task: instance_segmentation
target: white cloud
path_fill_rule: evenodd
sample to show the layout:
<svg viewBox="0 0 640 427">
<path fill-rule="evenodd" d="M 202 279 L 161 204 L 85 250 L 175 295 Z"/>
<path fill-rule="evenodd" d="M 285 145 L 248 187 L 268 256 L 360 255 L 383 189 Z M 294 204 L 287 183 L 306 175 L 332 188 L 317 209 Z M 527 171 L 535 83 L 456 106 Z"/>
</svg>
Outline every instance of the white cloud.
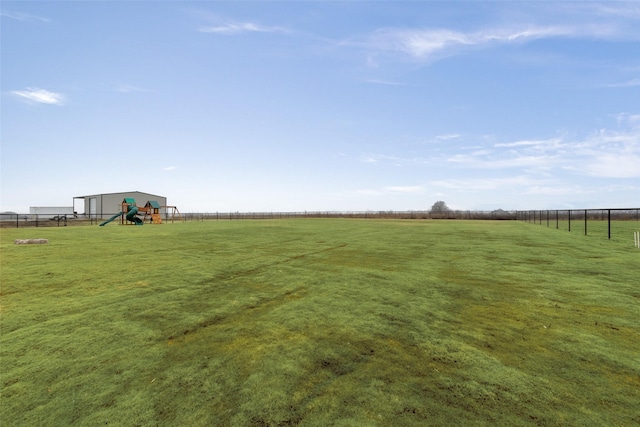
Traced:
<svg viewBox="0 0 640 427">
<path fill-rule="evenodd" d="M 405 86 L 406 84 L 404 83 L 391 81 L 376 79 L 369 79 L 365 81 L 368 83 L 381 85 L 396 86 Z"/>
<path fill-rule="evenodd" d="M 522 186 L 531 185 L 537 182 L 525 176 L 514 176 L 516 177 L 498 178 L 459 179 L 436 180 L 429 183 L 430 186 L 443 188 L 453 190 L 469 190 L 473 191 L 486 190 L 495 190 L 507 187 Z"/>
<path fill-rule="evenodd" d="M 421 164 L 429 162 L 422 157 L 406 158 L 396 156 L 380 155 L 375 155 L 375 154 L 360 159 L 360 161 L 364 163 L 368 163 L 373 165 L 382 164 L 389 164 L 399 166 L 406 164 Z"/>
<path fill-rule="evenodd" d="M 488 146 L 465 146 L 453 145 L 433 153 L 429 156 L 403 157 L 384 155 L 371 155 L 362 161 L 379 165 L 400 165 L 408 167 L 424 165 L 433 165 L 440 167 L 447 164 L 456 168 L 461 173 L 476 173 L 480 170 L 513 170 L 537 179 L 554 179 L 568 173 L 599 178 L 616 178 L 620 179 L 640 177 L 640 114 L 622 113 L 614 116 L 619 125 L 627 129 L 620 131 L 603 129 L 581 138 L 571 138 L 565 135 L 544 139 L 520 139 L 515 141 L 495 143 Z M 473 180 L 471 185 L 463 181 L 460 188 L 498 188 L 493 181 L 483 181 Z M 441 185 L 457 186 L 456 180 L 445 183 L 436 182 Z M 531 192 L 541 193 L 545 187 L 537 184 L 537 190 Z M 411 189 L 419 192 L 418 186 Z M 391 186 L 384 191 L 391 191 Z M 447 140 L 442 135 L 440 139 Z"/>
<path fill-rule="evenodd" d="M 380 51 L 401 53 L 415 59 L 429 59 L 435 55 L 453 51 L 464 46 L 480 46 L 495 43 L 511 43 L 545 38 L 567 36 L 575 34 L 576 30 L 569 27 L 559 26 L 548 26 L 544 27 L 528 26 L 520 29 L 493 29 L 474 32 L 464 32 L 445 29 L 381 29 L 377 31 L 365 41 L 361 43 L 356 43 L 368 48 Z"/>
<path fill-rule="evenodd" d="M 359 189 L 361 190 L 357 190 L 354 192 L 356 195 L 373 196 L 377 196 L 384 195 L 384 193 L 379 190 L 369 189 Z"/>
<path fill-rule="evenodd" d="M 448 140 L 458 139 L 462 136 L 459 134 L 443 134 L 445 135 L 440 135 L 436 136 L 436 139 L 441 140 L 447 141 Z"/>
<path fill-rule="evenodd" d="M 592 159 L 586 166 L 586 172 L 590 175 L 598 177 L 615 178 L 640 178 L 640 154 L 604 154 Z"/>
<path fill-rule="evenodd" d="M 456 154 L 449 157 L 446 160 L 451 163 L 456 164 L 462 167 L 478 169 L 496 169 L 519 168 L 526 168 L 547 166 L 557 162 L 557 156 L 541 155 L 536 156 L 518 152 L 505 154 L 497 152 L 480 151 L 473 154 Z"/>
<path fill-rule="evenodd" d="M 503 147 L 501 148 L 510 147 L 555 147 L 559 146 L 562 142 L 562 138 L 550 138 L 552 139 L 540 140 L 524 140 L 506 143 L 500 143 L 494 144 L 494 147 Z"/>
<path fill-rule="evenodd" d="M 605 87 L 614 88 L 622 88 L 640 86 L 640 78 L 637 78 L 626 81 L 627 82 L 622 82 L 610 84 L 605 85 Z"/>
<path fill-rule="evenodd" d="M 549 175 L 553 167 L 563 170 L 600 178 L 631 178 L 640 177 L 640 130 L 636 124 L 640 119 L 639 115 L 623 114 L 616 116 L 619 124 L 631 124 L 632 128 L 622 131 L 614 131 L 606 129 L 599 130 L 584 138 L 569 140 L 565 137 L 542 140 L 526 140 L 497 144 L 493 147 L 506 149 L 492 152 L 485 156 L 475 157 L 468 154 L 457 154 L 451 157 L 449 161 L 473 168 L 535 167 Z"/>
<path fill-rule="evenodd" d="M 19 98 L 24 101 L 34 103 L 39 103 L 53 105 L 62 105 L 64 102 L 64 98 L 63 94 L 51 92 L 44 89 L 34 88 L 30 87 L 25 90 L 19 91 L 12 91 L 11 93 Z"/>
<path fill-rule="evenodd" d="M 583 167 L 575 168 L 591 176 L 611 178 L 640 178 L 640 128 L 636 127 L 626 131 L 613 131 L 604 129 L 594 133 L 584 140 L 576 143 L 576 154 L 581 157 Z M 636 118 L 636 115 L 627 115 L 628 118 Z M 628 119 L 631 124 L 635 120 Z"/>
<path fill-rule="evenodd" d="M 177 169 L 177 167 L 175 166 L 169 166 L 162 169 L 165 171 L 172 171 Z"/>
<path fill-rule="evenodd" d="M 640 124 L 640 114 L 622 113 L 621 113 L 613 115 L 619 125 L 622 124 L 627 124 L 627 123 L 633 126 L 633 125 Z"/>
<path fill-rule="evenodd" d="M 43 17 L 26 13 L 20 12 L 14 12 L 3 10 L 0 12 L 0 16 L 6 17 L 12 19 L 20 21 L 43 22 L 47 23 L 52 21 L 50 19 Z"/>
<path fill-rule="evenodd" d="M 234 23 L 232 22 L 221 25 L 202 27 L 197 31 L 205 33 L 213 33 L 227 35 L 231 35 L 243 33 L 287 33 L 290 31 L 282 27 L 275 26 L 269 27 L 249 22 L 239 23 Z"/>
<path fill-rule="evenodd" d="M 587 2 L 584 6 L 592 8 L 598 13 L 604 16 L 614 16 L 629 19 L 640 18 L 640 5 L 636 2 L 622 2 L 619 1 L 615 2 L 595 2 L 593 3 Z"/>
<path fill-rule="evenodd" d="M 537 178 L 524 175 L 519 175 L 510 177 L 498 178 L 470 179 L 451 179 L 434 181 L 429 183 L 429 187 L 444 189 L 452 194 L 457 193 L 491 192 L 514 193 L 536 196 L 572 196 L 578 194 L 584 194 L 596 192 L 598 191 L 592 188 L 583 188 L 578 185 L 566 184 L 560 179 Z"/>
<path fill-rule="evenodd" d="M 373 154 L 362 161 L 381 166 L 390 165 L 409 167 L 421 167 L 428 165 L 440 168 L 446 165 L 456 168 L 456 173 L 481 175 L 486 173 L 477 171 L 515 171 L 536 179 L 554 179 L 567 174 L 587 176 L 597 178 L 627 179 L 640 177 L 640 114 L 621 113 L 612 116 L 623 130 L 602 129 L 580 138 L 565 135 L 544 139 L 519 139 L 514 141 L 495 143 L 488 146 L 466 146 L 452 145 L 422 157 L 403 157 Z M 497 188 L 494 181 L 484 181 L 472 180 L 472 185 L 465 182 L 460 184 L 460 188 Z M 438 185 L 457 187 L 458 181 L 437 182 Z M 537 184 L 539 189 L 544 189 L 543 185 Z"/>
<path fill-rule="evenodd" d="M 473 30 L 464 30 L 452 28 L 381 28 L 363 37 L 346 40 L 342 44 L 366 48 L 369 52 L 367 56 L 371 65 L 379 66 L 380 54 L 398 55 L 418 61 L 430 61 L 456 54 L 463 50 L 531 42 L 537 40 L 557 38 L 578 38 L 612 40 L 629 40 L 636 41 L 640 39 L 637 22 L 640 8 L 637 3 L 612 2 L 607 7 L 598 2 L 594 7 L 578 2 L 564 3 L 540 2 L 529 12 L 527 22 L 510 22 Z M 638 86 L 639 82 L 635 79 L 627 82 L 619 83 L 611 86 L 616 87 Z"/>
<path fill-rule="evenodd" d="M 386 186 L 382 189 L 387 192 L 396 193 L 419 193 L 423 192 L 424 188 L 420 185 L 415 185 L 417 186 Z"/>
<path fill-rule="evenodd" d="M 523 191 L 523 194 L 535 195 L 556 196 L 572 196 L 578 194 L 584 194 L 590 192 L 580 187 L 575 185 L 534 185 L 527 188 Z"/>
</svg>

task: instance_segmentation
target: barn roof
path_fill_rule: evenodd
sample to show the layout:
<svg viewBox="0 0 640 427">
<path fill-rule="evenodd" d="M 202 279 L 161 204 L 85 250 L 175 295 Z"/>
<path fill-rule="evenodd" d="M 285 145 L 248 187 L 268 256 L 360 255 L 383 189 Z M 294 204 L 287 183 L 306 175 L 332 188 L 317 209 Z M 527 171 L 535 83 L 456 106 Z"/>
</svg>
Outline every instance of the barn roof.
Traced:
<svg viewBox="0 0 640 427">
<path fill-rule="evenodd" d="M 129 191 L 125 192 L 120 192 L 102 193 L 87 195 L 77 196 L 73 197 L 78 199 L 85 198 L 100 196 L 116 195 L 121 194 L 130 193 L 137 194 L 159 198 L 165 198 L 165 196 L 149 193 L 137 191 Z"/>
</svg>

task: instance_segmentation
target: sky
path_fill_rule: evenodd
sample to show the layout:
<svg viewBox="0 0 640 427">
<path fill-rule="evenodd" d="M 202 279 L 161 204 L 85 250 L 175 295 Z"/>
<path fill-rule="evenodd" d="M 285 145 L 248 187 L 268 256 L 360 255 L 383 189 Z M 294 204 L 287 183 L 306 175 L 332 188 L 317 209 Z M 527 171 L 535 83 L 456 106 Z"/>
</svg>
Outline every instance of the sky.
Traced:
<svg viewBox="0 0 640 427">
<path fill-rule="evenodd" d="M 74 196 L 137 190 L 164 196 L 182 212 L 236 212 L 428 210 L 437 200 L 459 210 L 605 208 L 640 207 L 640 2 L 480 1 L 5 1 L 0 2 L 1 34 L 1 158 L 0 211 L 28 212 L 30 206 L 72 206 Z"/>
</svg>

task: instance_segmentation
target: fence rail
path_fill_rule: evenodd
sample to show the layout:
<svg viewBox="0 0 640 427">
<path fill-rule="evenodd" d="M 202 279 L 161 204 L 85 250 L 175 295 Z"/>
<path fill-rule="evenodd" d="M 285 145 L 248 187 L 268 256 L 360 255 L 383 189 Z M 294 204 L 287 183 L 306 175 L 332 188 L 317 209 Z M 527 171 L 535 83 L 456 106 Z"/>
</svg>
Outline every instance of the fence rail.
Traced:
<svg viewBox="0 0 640 427">
<path fill-rule="evenodd" d="M 579 230 L 586 235 L 605 235 L 609 239 L 620 237 L 629 238 L 640 226 L 640 208 L 606 208 L 604 209 L 578 209 L 556 210 L 539 210 L 517 211 L 516 218 L 522 221 L 566 230 L 570 232 Z"/>
</svg>

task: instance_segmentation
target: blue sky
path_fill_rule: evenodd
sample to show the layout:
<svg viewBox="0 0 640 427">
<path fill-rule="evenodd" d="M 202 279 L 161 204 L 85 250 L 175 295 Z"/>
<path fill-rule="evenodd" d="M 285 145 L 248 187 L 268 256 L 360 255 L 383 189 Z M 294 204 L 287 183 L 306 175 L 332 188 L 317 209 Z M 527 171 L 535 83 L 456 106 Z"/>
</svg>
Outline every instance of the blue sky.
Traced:
<svg viewBox="0 0 640 427">
<path fill-rule="evenodd" d="M 213 1 L 61 2 L 2 1 L 1 6 L 1 210 L 26 212 L 30 206 L 70 206 L 74 196 L 107 192 L 140 191 L 163 195 L 183 212 L 361 210 L 424 210 L 440 199 L 456 210 L 640 207 L 640 2 L 433 2 L 427 1 L 221 2 Z"/>
</svg>

